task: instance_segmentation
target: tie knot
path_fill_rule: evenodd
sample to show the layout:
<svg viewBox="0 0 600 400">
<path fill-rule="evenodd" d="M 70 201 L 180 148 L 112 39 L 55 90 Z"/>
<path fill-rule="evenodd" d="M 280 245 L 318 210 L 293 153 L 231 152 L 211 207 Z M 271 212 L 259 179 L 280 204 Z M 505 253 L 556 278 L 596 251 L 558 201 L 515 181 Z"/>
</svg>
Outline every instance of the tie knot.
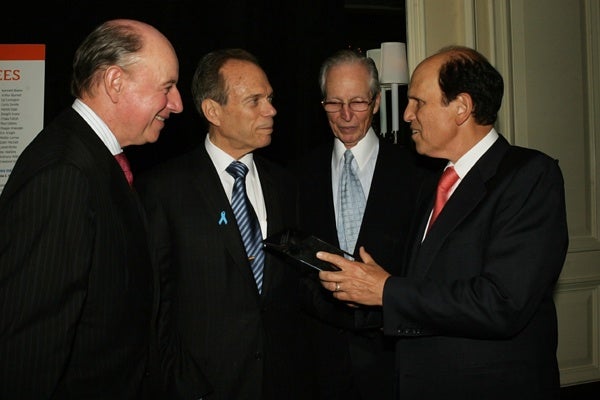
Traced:
<svg viewBox="0 0 600 400">
<path fill-rule="evenodd" d="M 345 165 L 351 165 L 354 158 L 352 151 L 349 149 L 347 149 L 344 154 L 344 161 Z"/>
<path fill-rule="evenodd" d="M 454 167 L 451 166 L 444 170 L 444 171 L 440 179 L 439 186 L 439 187 L 445 191 L 447 191 L 455 184 L 459 177 L 454 168 Z"/>
<path fill-rule="evenodd" d="M 245 178 L 245 177 L 248 172 L 248 167 L 243 163 L 239 161 L 233 161 L 226 169 L 227 172 L 236 179 L 239 178 Z"/>
</svg>

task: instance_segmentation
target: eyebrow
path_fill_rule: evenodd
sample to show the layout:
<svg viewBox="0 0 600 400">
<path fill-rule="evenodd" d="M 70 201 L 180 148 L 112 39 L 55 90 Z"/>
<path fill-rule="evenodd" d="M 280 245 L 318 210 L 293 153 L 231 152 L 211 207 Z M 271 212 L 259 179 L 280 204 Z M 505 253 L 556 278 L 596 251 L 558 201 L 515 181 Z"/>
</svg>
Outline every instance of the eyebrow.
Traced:
<svg viewBox="0 0 600 400">
<path fill-rule="evenodd" d="M 369 96 L 365 96 L 359 95 L 358 96 L 354 96 L 349 99 L 348 98 L 348 102 L 355 101 L 367 101 L 368 98 L 369 100 Z M 343 100 L 338 97 L 332 97 L 334 98 L 326 99 L 326 101 L 336 101 L 343 102 Z M 372 99 L 375 96 L 371 96 Z"/>
<path fill-rule="evenodd" d="M 265 93 L 256 93 L 250 94 L 244 98 L 244 101 L 249 100 L 257 100 L 262 98 L 266 98 L 273 97 L 273 92 L 272 92 L 264 94 Z"/>
</svg>

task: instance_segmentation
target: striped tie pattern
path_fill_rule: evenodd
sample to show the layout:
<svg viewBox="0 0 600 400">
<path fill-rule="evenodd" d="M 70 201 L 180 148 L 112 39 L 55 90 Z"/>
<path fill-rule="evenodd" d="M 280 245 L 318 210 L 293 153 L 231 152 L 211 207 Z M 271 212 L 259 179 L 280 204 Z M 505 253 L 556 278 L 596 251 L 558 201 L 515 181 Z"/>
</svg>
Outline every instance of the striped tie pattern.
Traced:
<svg viewBox="0 0 600 400">
<path fill-rule="evenodd" d="M 245 178 L 248 172 L 248 167 L 240 161 L 233 161 L 225 170 L 236 180 L 234 181 L 231 204 L 246 251 L 259 292 L 262 291 L 263 274 L 265 253 L 263 249 L 262 236 L 259 222 L 246 193 Z"/>
<path fill-rule="evenodd" d="M 362 221 L 366 200 L 362 186 L 357 176 L 353 165 L 354 157 L 351 150 L 347 149 L 344 154 L 344 163 L 341 175 L 339 189 L 341 228 L 338 233 L 338 238 L 342 249 L 353 254 Z"/>
</svg>

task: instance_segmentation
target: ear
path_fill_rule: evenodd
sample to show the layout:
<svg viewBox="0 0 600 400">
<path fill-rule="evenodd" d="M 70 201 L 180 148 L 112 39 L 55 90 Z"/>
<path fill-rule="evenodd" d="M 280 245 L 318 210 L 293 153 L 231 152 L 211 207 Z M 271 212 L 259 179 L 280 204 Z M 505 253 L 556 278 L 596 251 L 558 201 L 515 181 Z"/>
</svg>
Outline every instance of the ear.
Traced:
<svg viewBox="0 0 600 400">
<path fill-rule="evenodd" d="M 117 103 L 119 95 L 123 92 L 124 80 L 124 71 L 120 67 L 116 66 L 109 66 L 103 75 L 103 80 L 104 88 L 107 94 L 111 99 L 113 103 Z"/>
<path fill-rule="evenodd" d="M 461 125 L 468 120 L 472 113 L 473 109 L 473 104 L 471 96 L 467 93 L 460 93 L 453 101 L 454 104 L 455 102 L 456 114 L 455 118 L 457 125 Z"/>
<path fill-rule="evenodd" d="M 375 105 L 372 113 L 375 114 L 379 111 L 380 104 L 381 98 L 382 93 L 380 92 L 376 97 L 374 101 L 375 101 Z"/>
<path fill-rule="evenodd" d="M 205 99 L 201 104 L 201 108 L 204 115 L 207 120 L 213 125 L 220 126 L 220 116 L 222 111 L 221 109 L 221 105 L 215 101 L 211 99 Z"/>
</svg>

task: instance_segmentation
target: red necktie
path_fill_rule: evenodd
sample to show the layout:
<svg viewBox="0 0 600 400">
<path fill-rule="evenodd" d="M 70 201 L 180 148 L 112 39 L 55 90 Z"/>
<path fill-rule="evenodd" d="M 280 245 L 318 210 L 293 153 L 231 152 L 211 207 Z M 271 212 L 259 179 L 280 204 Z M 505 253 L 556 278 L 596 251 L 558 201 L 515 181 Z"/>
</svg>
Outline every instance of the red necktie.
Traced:
<svg viewBox="0 0 600 400">
<path fill-rule="evenodd" d="M 449 166 L 451 167 L 446 168 L 441 177 L 438 183 L 434 207 L 432 215 L 429 224 L 429 230 L 440 213 L 448 199 L 450 190 L 459 178 L 453 166 Z"/>
<path fill-rule="evenodd" d="M 116 155 L 115 156 L 115 157 L 124 173 L 127 180 L 130 186 L 133 184 L 133 175 L 131 170 L 130 165 L 124 152 L 123 152 Z"/>
</svg>

